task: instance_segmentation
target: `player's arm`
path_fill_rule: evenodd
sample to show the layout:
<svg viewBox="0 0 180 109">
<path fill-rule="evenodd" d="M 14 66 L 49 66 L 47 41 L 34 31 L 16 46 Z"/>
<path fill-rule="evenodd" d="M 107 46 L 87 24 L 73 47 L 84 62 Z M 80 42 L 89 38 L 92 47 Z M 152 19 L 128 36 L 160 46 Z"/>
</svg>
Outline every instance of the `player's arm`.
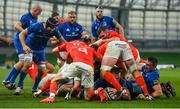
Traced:
<svg viewBox="0 0 180 109">
<path fill-rule="evenodd" d="M 108 39 L 100 39 L 92 44 L 96 44 L 98 46 L 102 45 L 102 44 L 110 42 L 110 41 L 119 40 L 119 38 L 115 37 Z"/>
<path fill-rule="evenodd" d="M 152 94 L 153 97 L 159 97 L 163 95 L 163 94 L 162 90 L 161 85 L 160 85 L 158 80 L 156 80 L 156 84 L 153 86 L 153 90 L 154 90 Z"/>
<path fill-rule="evenodd" d="M 19 38 L 22 45 L 23 49 L 26 54 L 30 53 L 30 48 L 26 45 L 25 40 L 28 33 L 26 28 L 25 30 L 24 30 L 19 34 Z"/>
<path fill-rule="evenodd" d="M 25 29 L 23 29 L 21 23 L 20 22 L 16 22 L 14 27 L 16 27 L 14 28 L 20 32 L 21 32 Z"/>
<path fill-rule="evenodd" d="M 66 42 L 66 40 L 62 37 L 60 37 L 59 40 L 59 44 L 62 44 Z"/>
<path fill-rule="evenodd" d="M 59 54 L 59 52 L 67 50 L 66 49 L 66 43 L 65 43 L 57 47 L 55 47 L 52 51 L 53 55 L 57 57 L 59 59 L 64 61 L 64 60 Z"/>
<path fill-rule="evenodd" d="M 50 63 L 46 61 L 46 68 L 48 69 L 47 73 L 49 74 L 54 72 L 53 71 L 55 70 L 55 67 Z"/>
<path fill-rule="evenodd" d="M 54 35 L 51 40 L 52 41 L 54 41 L 51 43 L 57 44 L 61 44 L 65 42 L 66 42 L 64 38 L 63 38 L 61 34 L 58 30 L 58 28 L 56 28 L 54 32 L 55 37 Z"/>
<path fill-rule="evenodd" d="M 124 36 L 124 29 L 117 21 L 113 19 L 112 23 L 113 22 L 115 26 L 115 27 L 117 30 L 116 31 L 123 36 Z"/>
<path fill-rule="evenodd" d="M 159 80 L 159 72 L 158 71 L 156 72 L 151 73 L 150 79 L 149 77 L 148 79 L 149 83 L 153 83 L 153 88 L 152 86 L 153 90 L 152 96 L 155 97 L 159 97 L 163 95 L 163 94 Z"/>
<path fill-rule="evenodd" d="M 0 35 L 0 41 L 1 41 L 11 44 L 13 41 L 13 39 L 9 37 L 1 37 Z"/>
<path fill-rule="evenodd" d="M 93 23 L 91 27 L 92 38 L 92 42 L 94 42 L 98 40 L 96 31 L 93 25 Z"/>
</svg>

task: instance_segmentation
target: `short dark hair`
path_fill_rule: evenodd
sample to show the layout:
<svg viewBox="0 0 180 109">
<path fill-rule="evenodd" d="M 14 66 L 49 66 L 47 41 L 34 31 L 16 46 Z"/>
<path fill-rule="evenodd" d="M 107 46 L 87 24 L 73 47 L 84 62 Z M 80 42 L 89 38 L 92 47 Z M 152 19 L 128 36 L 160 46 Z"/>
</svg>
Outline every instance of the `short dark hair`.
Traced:
<svg viewBox="0 0 180 109">
<path fill-rule="evenodd" d="M 48 27 L 55 28 L 53 27 L 57 26 L 58 22 L 55 18 L 51 17 L 49 17 L 46 22 L 46 28 Z"/>
<path fill-rule="evenodd" d="M 91 42 L 91 38 L 89 37 L 81 37 L 81 41 L 88 43 Z"/>
<path fill-rule="evenodd" d="M 157 58 L 152 56 L 150 57 L 148 57 L 148 61 L 150 61 L 153 65 L 155 68 L 157 66 L 158 62 Z"/>
<path fill-rule="evenodd" d="M 51 15 L 51 17 L 54 17 L 59 16 L 59 13 L 57 12 L 53 12 Z"/>
<path fill-rule="evenodd" d="M 115 67 L 112 67 L 111 72 L 117 74 L 121 73 L 120 72 L 120 70 L 117 66 L 113 66 Z"/>
<path fill-rule="evenodd" d="M 107 28 L 107 27 L 103 25 L 99 27 L 97 31 L 98 36 L 102 31 L 104 32 Z"/>
<path fill-rule="evenodd" d="M 98 6 L 94 9 L 104 9 L 103 6 Z"/>
</svg>

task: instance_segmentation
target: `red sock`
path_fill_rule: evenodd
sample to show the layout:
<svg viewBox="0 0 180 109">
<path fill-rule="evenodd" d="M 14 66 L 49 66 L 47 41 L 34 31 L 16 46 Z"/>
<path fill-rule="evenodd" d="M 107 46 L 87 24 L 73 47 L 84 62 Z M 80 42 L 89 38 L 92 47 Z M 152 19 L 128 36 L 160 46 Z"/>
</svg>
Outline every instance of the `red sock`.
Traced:
<svg viewBox="0 0 180 109">
<path fill-rule="evenodd" d="M 146 84 L 143 77 L 141 76 L 139 76 L 135 78 L 136 80 L 136 82 L 140 87 L 145 95 L 149 94 L 147 88 Z"/>
<path fill-rule="evenodd" d="M 117 80 L 114 75 L 110 72 L 106 72 L 104 75 L 103 79 L 104 79 L 113 86 L 114 86 L 114 88 L 118 90 L 122 90 L 122 87 Z"/>
<path fill-rule="evenodd" d="M 58 85 L 56 82 L 54 82 L 50 84 L 50 93 L 56 93 Z"/>
<path fill-rule="evenodd" d="M 41 89 L 42 93 L 43 92 L 50 87 L 51 81 L 52 80 L 47 80 Z"/>
</svg>

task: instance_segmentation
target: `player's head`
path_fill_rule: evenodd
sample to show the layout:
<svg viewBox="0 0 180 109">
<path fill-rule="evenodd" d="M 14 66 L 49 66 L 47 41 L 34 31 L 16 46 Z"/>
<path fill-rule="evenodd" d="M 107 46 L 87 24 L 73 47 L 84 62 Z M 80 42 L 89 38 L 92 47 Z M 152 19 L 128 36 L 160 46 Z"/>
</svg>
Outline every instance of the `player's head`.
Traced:
<svg viewBox="0 0 180 109">
<path fill-rule="evenodd" d="M 106 26 L 100 26 L 97 31 L 97 33 L 99 36 L 99 38 L 103 38 L 107 37 L 108 34 L 108 30 Z"/>
<path fill-rule="evenodd" d="M 42 10 L 42 9 L 40 5 L 36 5 L 32 7 L 31 12 L 32 16 L 35 17 L 36 17 L 41 14 Z"/>
<path fill-rule="evenodd" d="M 100 20 L 103 16 L 103 7 L 102 6 L 98 6 L 96 9 L 96 18 Z"/>
<path fill-rule="evenodd" d="M 86 34 L 85 34 L 81 37 L 81 41 L 86 42 L 84 43 L 90 44 L 91 43 L 91 39 L 88 33 Z"/>
<path fill-rule="evenodd" d="M 77 19 L 77 13 L 74 11 L 69 11 L 68 13 L 69 23 L 72 25 L 76 23 Z"/>
<path fill-rule="evenodd" d="M 152 70 L 156 69 L 156 67 L 158 63 L 158 62 L 157 58 L 150 56 L 152 57 L 149 57 L 147 58 L 146 67 L 147 70 Z"/>
<path fill-rule="evenodd" d="M 46 30 L 50 33 L 54 28 L 55 27 L 56 27 L 58 23 L 57 19 L 51 17 L 47 19 L 46 24 Z"/>
<path fill-rule="evenodd" d="M 51 14 L 51 18 L 52 17 L 58 20 L 59 21 L 60 20 L 60 16 L 58 12 L 54 12 Z"/>
</svg>

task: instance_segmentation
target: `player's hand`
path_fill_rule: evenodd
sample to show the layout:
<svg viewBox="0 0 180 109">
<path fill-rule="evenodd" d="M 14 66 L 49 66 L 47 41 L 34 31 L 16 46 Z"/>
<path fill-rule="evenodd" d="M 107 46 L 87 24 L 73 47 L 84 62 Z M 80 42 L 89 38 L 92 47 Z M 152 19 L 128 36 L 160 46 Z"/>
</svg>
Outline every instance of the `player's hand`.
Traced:
<svg viewBox="0 0 180 109">
<path fill-rule="evenodd" d="M 30 53 L 31 50 L 30 49 L 26 44 L 24 47 L 23 45 L 23 49 L 26 54 Z"/>
<path fill-rule="evenodd" d="M 9 37 L 7 38 L 6 39 L 7 43 L 10 45 L 13 41 L 13 39 Z"/>
</svg>

